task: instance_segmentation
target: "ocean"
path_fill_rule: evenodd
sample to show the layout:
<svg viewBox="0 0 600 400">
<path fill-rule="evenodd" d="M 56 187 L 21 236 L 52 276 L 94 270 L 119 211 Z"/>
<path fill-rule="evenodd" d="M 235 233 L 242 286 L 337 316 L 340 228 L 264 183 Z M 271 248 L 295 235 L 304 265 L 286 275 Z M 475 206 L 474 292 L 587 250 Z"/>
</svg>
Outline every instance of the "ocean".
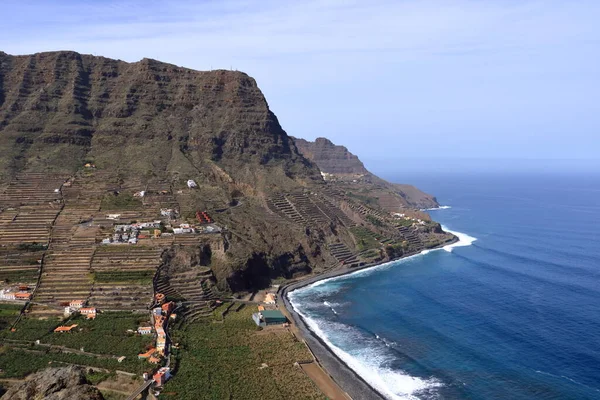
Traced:
<svg viewBox="0 0 600 400">
<path fill-rule="evenodd" d="M 538 174 L 534 175 L 457 175 L 412 177 L 412 183 L 436 196 L 444 208 L 430 211 L 432 217 L 461 238 L 457 244 L 365 270 L 319 282 L 290 293 L 289 300 L 313 331 L 350 367 L 381 394 L 390 399 L 600 399 L 600 176 Z M 410 177 L 391 178 L 396 181 L 408 181 Z"/>
</svg>

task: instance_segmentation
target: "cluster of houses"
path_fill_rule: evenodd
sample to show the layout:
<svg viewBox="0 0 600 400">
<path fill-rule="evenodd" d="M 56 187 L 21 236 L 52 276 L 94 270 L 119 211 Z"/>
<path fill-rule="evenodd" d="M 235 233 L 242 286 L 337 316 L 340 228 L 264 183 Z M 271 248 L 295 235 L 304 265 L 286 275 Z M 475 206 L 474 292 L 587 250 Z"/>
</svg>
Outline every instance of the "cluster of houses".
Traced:
<svg viewBox="0 0 600 400">
<path fill-rule="evenodd" d="M 169 219 L 173 219 L 177 218 L 178 214 L 177 210 L 169 208 L 161 208 L 160 211 L 161 216 Z"/>
<path fill-rule="evenodd" d="M 127 224 L 115 224 L 113 236 L 102 240 L 102 244 L 108 245 L 121 244 L 137 244 L 140 239 L 156 239 L 165 236 L 185 234 L 212 233 L 218 233 L 222 231 L 220 227 L 212 223 L 212 219 L 205 212 L 201 214 L 203 227 L 196 227 L 188 223 L 181 223 L 177 226 L 169 224 L 164 226 L 167 232 L 163 232 L 163 225 L 161 220 L 146 222 Z M 172 209 L 162 209 L 161 214 L 171 215 L 175 218 L 176 214 Z M 109 215 L 113 219 L 118 219 L 113 215 Z"/>
<path fill-rule="evenodd" d="M 167 331 L 168 319 L 177 317 L 172 312 L 175 306 L 173 302 L 165 302 L 165 296 L 158 292 L 155 297 L 158 306 L 153 308 L 151 312 L 153 321 L 153 326 L 142 326 L 138 327 L 138 333 L 144 335 L 152 334 L 153 330 L 156 334 L 156 342 L 155 347 L 150 349 L 146 352 L 138 355 L 139 359 L 148 359 L 148 361 L 155 364 L 159 362 L 161 356 L 165 356 L 167 345 Z"/>
<path fill-rule="evenodd" d="M 277 302 L 277 295 L 272 292 L 266 292 L 263 302 L 264 305 L 259 305 L 257 313 L 252 314 L 252 318 L 256 325 L 261 327 L 265 327 L 275 325 L 280 325 L 285 324 L 288 322 L 286 317 L 284 316 L 282 312 L 278 310 L 276 306 Z"/>
<path fill-rule="evenodd" d="M 78 313 L 87 317 L 87 319 L 95 319 L 97 315 L 97 309 L 94 307 L 85 307 L 87 301 L 83 300 L 71 300 L 68 306 L 65 307 L 64 311 L 64 315 L 67 317 L 73 314 Z"/>
<path fill-rule="evenodd" d="M 0 300 L 19 301 L 27 301 L 31 299 L 31 294 L 29 286 L 24 285 L 20 285 L 17 287 L 11 287 L 4 289 L 0 290 Z"/>
<path fill-rule="evenodd" d="M 116 224 L 114 227 L 114 233 L 112 237 L 103 239 L 101 244 L 137 244 L 139 238 L 140 239 L 155 237 L 160 237 L 162 232 L 161 227 L 162 221 L 158 220 L 150 222 L 135 223 L 129 224 Z"/>
<path fill-rule="evenodd" d="M 425 221 L 418 218 L 414 218 L 406 215 L 407 214 L 401 213 L 392 213 L 393 216 L 398 219 L 402 219 L 412 221 L 417 224 L 421 225 L 425 225 L 426 223 Z"/>
</svg>

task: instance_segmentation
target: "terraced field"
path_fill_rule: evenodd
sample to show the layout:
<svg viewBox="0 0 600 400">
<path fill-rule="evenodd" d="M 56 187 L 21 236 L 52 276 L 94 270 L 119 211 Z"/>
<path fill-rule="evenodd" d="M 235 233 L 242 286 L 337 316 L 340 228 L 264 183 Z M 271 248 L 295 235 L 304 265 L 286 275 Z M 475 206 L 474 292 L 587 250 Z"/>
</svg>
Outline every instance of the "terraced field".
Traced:
<svg viewBox="0 0 600 400">
<path fill-rule="evenodd" d="M 163 249 L 138 246 L 105 246 L 97 248 L 92 263 L 92 271 L 94 275 L 94 283 L 89 300 L 89 304 L 103 310 L 123 310 L 144 311 L 150 306 L 153 296 L 153 277 L 161 261 L 160 256 Z"/>
</svg>

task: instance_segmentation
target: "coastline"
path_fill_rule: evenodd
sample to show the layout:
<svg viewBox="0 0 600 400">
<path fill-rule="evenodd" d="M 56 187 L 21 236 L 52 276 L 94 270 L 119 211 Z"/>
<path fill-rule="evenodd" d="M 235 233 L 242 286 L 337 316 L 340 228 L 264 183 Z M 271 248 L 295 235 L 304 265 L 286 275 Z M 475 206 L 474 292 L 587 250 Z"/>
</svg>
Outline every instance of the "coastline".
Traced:
<svg viewBox="0 0 600 400">
<path fill-rule="evenodd" d="M 322 274 L 310 276 L 288 284 L 279 289 L 279 294 L 287 311 L 292 318 L 302 337 L 323 368 L 341 388 L 354 400 L 387 399 L 383 395 L 369 384 L 332 350 L 327 343 L 312 330 L 302 316 L 293 306 L 288 297 L 289 293 L 317 282 L 377 267 L 419 255 L 426 251 L 440 250 L 460 242 L 460 237 L 454 232 L 444 229 L 455 236 L 452 240 L 432 248 L 417 252 L 409 253 L 395 259 L 383 262 L 368 264 L 354 268 L 342 267 Z"/>
</svg>

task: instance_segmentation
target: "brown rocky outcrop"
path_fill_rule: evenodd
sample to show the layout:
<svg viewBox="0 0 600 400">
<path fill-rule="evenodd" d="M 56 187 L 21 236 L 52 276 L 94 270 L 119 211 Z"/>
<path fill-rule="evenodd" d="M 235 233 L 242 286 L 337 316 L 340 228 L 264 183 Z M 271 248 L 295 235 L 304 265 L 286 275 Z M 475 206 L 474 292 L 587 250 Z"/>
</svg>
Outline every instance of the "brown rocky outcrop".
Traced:
<svg viewBox="0 0 600 400">
<path fill-rule="evenodd" d="M 323 138 L 317 138 L 313 143 L 302 139 L 295 138 L 295 142 L 299 150 L 304 156 L 318 165 L 322 172 L 333 174 L 350 175 L 364 175 L 369 173 L 357 156 L 348 151 L 347 147 L 333 144 L 329 139 Z"/>
<path fill-rule="evenodd" d="M 105 216 L 100 201 L 117 204 L 137 204 L 132 194 L 152 186 L 166 192 L 170 206 L 177 207 L 184 219 L 193 220 L 196 210 L 207 210 L 224 231 L 202 244 L 205 251 L 181 262 L 190 266 L 197 264 L 211 268 L 220 289 L 236 291 L 263 287 L 276 277 L 290 278 L 316 270 L 323 270 L 357 256 L 360 251 L 357 225 L 395 241 L 404 241 L 389 213 L 407 209 L 434 206 L 436 200 L 414 188 L 394 186 L 369 173 L 355 155 L 325 139 L 320 139 L 314 144 L 292 138 L 283 130 L 253 78 L 236 70 L 197 71 L 149 59 L 131 63 L 67 51 L 18 56 L 0 54 L 0 197 L 8 186 L 18 189 L 29 173 L 57 174 L 74 179 L 74 189 L 60 192 L 64 203 L 96 202 L 100 219 Z M 323 179 L 321 170 L 361 178 L 358 185 L 338 186 Z M 144 205 L 147 215 L 160 215 L 156 202 L 153 209 Z M 197 188 L 188 191 L 187 179 L 197 182 Z M 18 196 L 4 196 L 11 201 L 20 200 Z M 85 163 L 95 164 L 95 169 L 86 169 Z M 114 200 L 120 192 L 124 201 Z"/>
<path fill-rule="evenodd" d="M 83 369 L 79 367 L 70 366 L 63 368 L 48 368 L 44 370 L 33 374 L 27 377 L 23 383 L 10 389 L 2 396 L 2 400 L 29 400 L 33 399 L 48 400 L 103 400 L 103 396 L 98 389 L 92 386 L 87 381 Z"/>
<path fill-rule="evenodd" d="M 314 162 L 322 172 L 332 175 L 330 179 L 355 182 L 362 186 L 361 189 L 368 189 L 373 197 L 378 199 L 378 204 L 383 208 L 390 211 L 396 211 L 402 207 L 410 206 L 418 208 L 431 208 L 439 206 L 435 197 L 428 194 L 411 185 L 390 183 L 376 176 L 367 170 L 364 165 L 357 156 L 348 151 L 346 147 L 332 143 L 328 138 L 318 138 L 313 142 L 296 138 L 295 140 L 298 150 L 308 159 Z"/>
<path fill-rule="evenodd" d="M 299 154 L 293 142 L 282 129 L 254 80 L 242 72 L 221 70 L 201 72 L 147 59 L 131 63 L 67 51 L 18 56 L 0 55 L 0 150 L 4 156 L 0 161 L 0 174 L 13 174 L 22 170 L 73 172 L 86 160 L 93 160 L 98 167 L 126 174 L 146 175 L 150 173 L 188 173 L 200 169 L 209 176 L 210 163 L 215 163 L 234 179 L 255 185 L 265 181 L 259 176 L 268 168 L 269 174 L 285 182 L 286 178 L 320 179 L 317 169 Z"/>
</svg>

